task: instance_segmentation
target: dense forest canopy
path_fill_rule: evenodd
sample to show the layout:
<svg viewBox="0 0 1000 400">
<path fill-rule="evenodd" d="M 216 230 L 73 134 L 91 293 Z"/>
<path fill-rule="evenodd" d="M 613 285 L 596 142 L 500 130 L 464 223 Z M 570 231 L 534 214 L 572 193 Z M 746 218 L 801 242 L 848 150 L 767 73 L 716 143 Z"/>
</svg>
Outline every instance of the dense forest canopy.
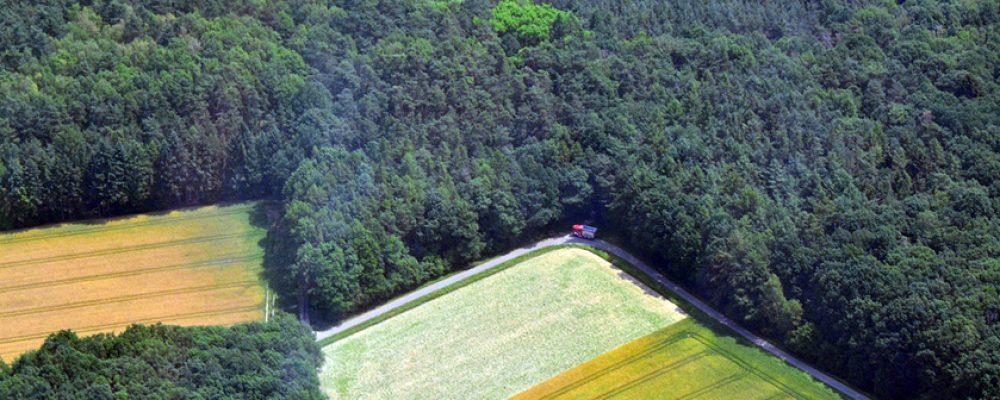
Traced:
<svg viewBox="0 0 1000 400">
<path fill-rule="evenodd" d="M 132 326 L 119 335 L 101 334 L 80 339 L 73 332 L 65 331 L 50 336 L 39 350 L 27 353 L 8 367 L 0 360 L 0 399 L 85 399 L 89 400 L 136 399 L 286 399 L 290 400 L 323 399 L 315 371 L 322 362 L 322 356 L 310 330 L 290 316 L 282 315 L 272 322 L 243 324 L 230 328 L 216 327 Z"/>
<path fill-rule="evenodd" d="M 271 283 L 301 315 L 328 322 L 373 305 L 470 261 L 516 245 L 523 238 L 567 221 L 591 220 L 630 243 L 735 319 L 875 395 L 896 398 L 977 398 L 1000 394 L 1000 6 L 997 1 L 656 1 L 556 0 L 537 5 L 526 0 L 243 1 L 6 1 L 0 11 L 0 229 L 244 197 L 280 199 L 284 217 L 269 230 L 268 266 Z"/>
</svg>

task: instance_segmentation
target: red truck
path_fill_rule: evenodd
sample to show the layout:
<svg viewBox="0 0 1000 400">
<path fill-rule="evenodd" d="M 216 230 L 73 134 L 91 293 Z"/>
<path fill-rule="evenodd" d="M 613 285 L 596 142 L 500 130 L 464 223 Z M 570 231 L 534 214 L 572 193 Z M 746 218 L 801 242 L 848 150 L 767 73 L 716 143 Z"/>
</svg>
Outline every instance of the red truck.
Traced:
<svg viewBox="0 0 1000 400">
<path fill-rule="evenodd" d="M 586 239 L 594 239 L 596 235 L 598 229 L 595 227 L 580 224 L 572 225 L 572 235 L 578 237 Z"/>
</svg>

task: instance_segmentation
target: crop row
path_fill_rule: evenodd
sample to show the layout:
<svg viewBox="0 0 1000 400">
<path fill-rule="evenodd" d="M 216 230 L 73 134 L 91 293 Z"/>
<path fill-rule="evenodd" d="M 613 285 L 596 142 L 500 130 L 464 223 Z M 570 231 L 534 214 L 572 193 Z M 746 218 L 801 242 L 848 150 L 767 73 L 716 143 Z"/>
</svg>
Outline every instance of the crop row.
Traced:
<svg viewBox="0 0 1000 400">
<path fill-rule="evenodd" d="M 183 314 L 179 314 L 135 320 L 88 326 L 72 329 L 78 334 L 82 336 L 87 333 L 94 333 L 108 330 L 113 328 L 126 326 L 134 324 L 147 324 L 161 322 L 168 322 L 195 318 L 212 317 L 254 311 L 259 310 L 260 305 L 254 305 L 250 306 L 244 306 L 225 309 Z M 52 333 L 50 332 L 36 333 L 14 337 L 0 338 L 0 344 L 5 344 L 37 339 L 43 339 Z"/>
<path fill-rule="evenodd" d="M 22 290 L 43 288 L 69 284 L 110 279 L 148 274 L 168 271 L 235 264 L 248 261 L 261 260 L 263 256 L 257 255 L 219 259 L 148 268 L 135 269 L 122 272 L 117 272 L 85 276 L 73 278 L 48 281 L 28 284 L 0 287 L 0 293 L 10 292 Z"/>
<path fill-rule="evenodd" d="M 779 389 L 787 395 L 793 398 L 802 398 L 794 389 L 788 387 L 785 383 L 773 378 L 767 374 L 736 356 L 732 354 L 728 351 L 709 340 L 703 340 L 704 343 L 714 351 L 730 360 L 759 378 L 771 384 Z"/>
<path fill-rule="evenodd" d="M 601 375 L 604 375 L 627 365 L 633 362 L 665 348 L 688 337 L 686 334 L 681 334 L 670 337 L 669 339 L 657 343 L 641 351 L 624 358 L 612 364 L 598 370 L 594 371 L 570 384 L 559 389 L 540 398 L 540 400 L 556 398 L 578 387 L 583 385 Z"/>
<path fill-rule="evenodd" d="M 261 284 L 257 279 L 252 281 L 247 281 L 227 283 L 196 287 L 167 290 L 163 291 L 115 297 L 105 299 L 68 303 L 56 306 L 30 308 L 0 313 L 0 319 L 38 313 L 43 313 L 78 308 L 122 302 L 174 295 L 185 294 L 240 287 L 251 287 Z"/>
<path fill-rule="evenodd" d="M 142 227 L 162 225 L 167 225 L 205 219 L 211 219 L 223 217 L 247 212 L 251 206 L 235 206 L 223 211 L 169 218 L 160 218 L 154 217 L 148 221 L 117 225 L 102 225 L 63 232 L 56 232 L 49 234 L 16 238 L 4 239 L 0 234 L 0 244 L 4 245 L 28 242 L 37 240 L 69 237 L 79 235 L 97 232 L 108 232 L 131 229 L 138 227 Z"/>
<path fill-rule="evenodd" d="M 253 231 L 245 231 L 236 233 L 207 236 L 146 244 L 82 253 L 40 258 L 0 264 L 0 269 L 6 269 L 15 267 L 60 261 L 64 261 L 92 257 L 113 255 L 123 253 L 185 245 L 211 242 L 229 239 L 242 238 L 248 238 L 258 234 Z"/>
<path fill-rule="evenodd" d="M 778 396 L 783 397 L 801 398 L 798 394 L 780 382 L 754 368 L 711 341 L 695 333 L 687 332 L 680 332 L 613 363 L 609 365 L 590 372 L 553 392 L 544 395 L 539 399 L 548 399 L 557 398 L 598 379 L 605 378 L 616 371 L 647 358 L 651 357 L 664 350 L 670 350 L 672 346 L 684 339 L 694 339 L 705 349 L 677 360 L 673 360 L 659 368 L 650 371 L 646 371 L 641 375 L 594 397 L 596 399 L 606 399 L 614 397 L 692 362 L 713 354 L 733 363 L 741 372 L 729 375 L 705 387 L 700 388 L 683 396 L 684 399 L 692 398 L 709 393 L 717 389 L 741 380 L 748 376 L 759 377 L 764 383 L 772 385 L 779 391 Z"/>
<path fill-rule="evenodd" d="M 709 385 L 680 397 L 678 400 L 688 400 L 696 398 L 732 383 L 740 380 L 749 375 L 748 371 L 744 370 L 742 372 L 731 375 L 716 381 Z"/>
<path fill-rule="evenodd" d="M 636 378 L 629 381 L 624 385 L 615 387 L 611 390 L 594 397 L 596 399 L 608 399 L 627 390 L 642 384 L 661 375 L 701 359 L 710 353 L 706 350 L 672 362 L 654 370 L 648 372 Z"/>
</svg>

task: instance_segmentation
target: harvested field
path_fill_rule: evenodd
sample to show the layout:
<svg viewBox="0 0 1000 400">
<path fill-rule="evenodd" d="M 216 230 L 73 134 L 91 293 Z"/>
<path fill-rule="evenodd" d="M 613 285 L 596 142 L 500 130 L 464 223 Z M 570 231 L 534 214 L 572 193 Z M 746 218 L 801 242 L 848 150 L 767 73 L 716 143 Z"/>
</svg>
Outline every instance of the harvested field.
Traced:
<svg viewBox="0 0 1000 400">
<path fill-rule="evenodd" d="M 720 336 L 694 319 L 688 319 L 634 341 L 563 373 L 514 397 L 518 400 L 587 399 L 786 399 L 839 399 L 838 395 L 806 374 L 759 350 L 739 343 L 731 337 Z"/>
<path fill-rule="evenodd" d="M 72 329 L 82 335 L 120 330 L 133 323 L 165 323 L 181 325 L 230 324 L 262 319 L 264 315 L 265 290 L 259 276 L 263 253 L 258 244 L 265 232 L 249 223 L 252 203 L 220 207 L 214 206 L 155 215 L 143 215 L 112 220 L 60 225 L 0 235 L 0 357 L 7 361 L 28 350 L 36 348 L 49 334 L 62 329 Z"/>
<path fill-rule="evenodd" d="M 482 399 L 505 398 L 625 343 L 685 318 L 676 306 L 591 252 L 579 249 L 559 249 L 535 257 L 340 340 L 324 348 L 326 359 L 320 378 L 325 392 L 333 398 Z"/>
</svg>

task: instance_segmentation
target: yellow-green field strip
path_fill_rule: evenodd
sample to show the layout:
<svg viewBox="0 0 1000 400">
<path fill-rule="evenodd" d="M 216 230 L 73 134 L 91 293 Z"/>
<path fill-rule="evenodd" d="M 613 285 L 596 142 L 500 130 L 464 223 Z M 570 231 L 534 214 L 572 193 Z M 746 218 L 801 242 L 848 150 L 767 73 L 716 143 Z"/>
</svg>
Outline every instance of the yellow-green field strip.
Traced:
<svg viewBox="0 0 1000 400">
<path fill-rule="evenodd" d="M 714 355 L 719 355 L 739 368 L 732 373 L 718 378 L 709 384 L 677 398 L 682 399 L 696 398 L 713 392 L 718 389 L 752 376 L 775 387 L 779 392 L 768 397 L 807 399 L 803 395 L 739 358 L 707 339 L 696 333 L 683 331 L 650 347 L 575 379 L 573 383 L 536 398 L 540 400 L 552 400 L 568 394 L 600 379 L 607 379 L 621 384 L 595 395 L 587 396 L 577 393 L 567 398 L 610 399 L 662 377 L 690 364 Z M 698 347 L 684 346 L 677 346 L 687 340 L 692 340 L 698 343 Z M 688 374 L 684 374 L 686 379 L 695 379 L 702 378 L 707 374 Z M 744 390 L 760 390 L 760 386 L 752 386 Z M 733 393 L 745 398 L 747 393 Z M 716 396 L 711 398 L 728 398 L 725 396 Z M 718 366 L 714 366 L 713 370 L 718 372 Z"/>
<path fill-rule="evenodd" d="M 668 348 L 672 345 L 686 338 L 680 334 L 668 340 L 664 341 L 643 351 L 630 356 L 610 365 L 605 368 L 597 370 L 581 378 L 571 385 L 564 386 L 558 390 L 541 397 L 538 399 L 551 399 L 565 394 L 602 375 L 604 375 L 624 367 L 632 362 L 664 350 Z M 704 355 L 705 351 L 695 353 L 681 361 L 688 360 L 692 357 L 699 355 Z M 672 364 L 664 365 L 663 368 L 668 368 L 672 365 L 678 364 L 676 362 Z"/>
<path fill-rule="evenodd" d="M 81 253 L 5 263 L 0 263 L 0 269 L 5 269 L 28 265 L 42 264 L 61 261 L 75 260 L 79 259 L 112 255 L 140 251 L 172 247 L 184 245 L 206 243 L 239 238 L 249 238 L 260 235 L 255 232 L 249 231 L 232 234 L 226 234 L 209 236 L 146 244 Z"/>
<path fill-rule="evenodd" d="M 22 231 L 6 232 L 0 235 L 0 244 L 15 244 L 45 239 L 62 238 L 98 232 L 111 232 L 123 230 L 133 229 L 137 227 L 143 227 L 169 225 L 206 219 L 215 219 L 247 212 L 253 208 L 252 206 L 228 206 L 226 211 L 198 214 L 187 216 L 164 219 L 158 218 L 154 216 L 148 221 L 108 226 L 100 225 L 70 230 L 66 232 L 38 235 L 16 238 L 4 238 L 4 236 L 8 236 L 16 234 Z M 93 220 L 96 222 L 110 222 L 121 221 L 128 217 L 108 220 Z M 62 225 L 55 225 L 50 228 L 62 228 Z M 47 227 L 31 228 L 33 229 L 44 229 Z"/>
<path fill-rule="evenodd" d="M 0 293 L 11 292 L 21 290 L 34 289 L 85 282 L 110 279 L 133 276 L 147 275 L 153 273 L 187 269 L 195 269 L 201 267 L 213 267 L 231 265 L 247 262 L 256 261 L 261 261 L 264 257 L 258 254 L 253 256 L 248 256 L 198 262 L 177 264 L 159 267 L 145 268 L 141 268 L 128 271 L 78 277 L 69 279 L 55 280 L 39 283 L 9 286 L 0 286 Z"/>
</svg>

